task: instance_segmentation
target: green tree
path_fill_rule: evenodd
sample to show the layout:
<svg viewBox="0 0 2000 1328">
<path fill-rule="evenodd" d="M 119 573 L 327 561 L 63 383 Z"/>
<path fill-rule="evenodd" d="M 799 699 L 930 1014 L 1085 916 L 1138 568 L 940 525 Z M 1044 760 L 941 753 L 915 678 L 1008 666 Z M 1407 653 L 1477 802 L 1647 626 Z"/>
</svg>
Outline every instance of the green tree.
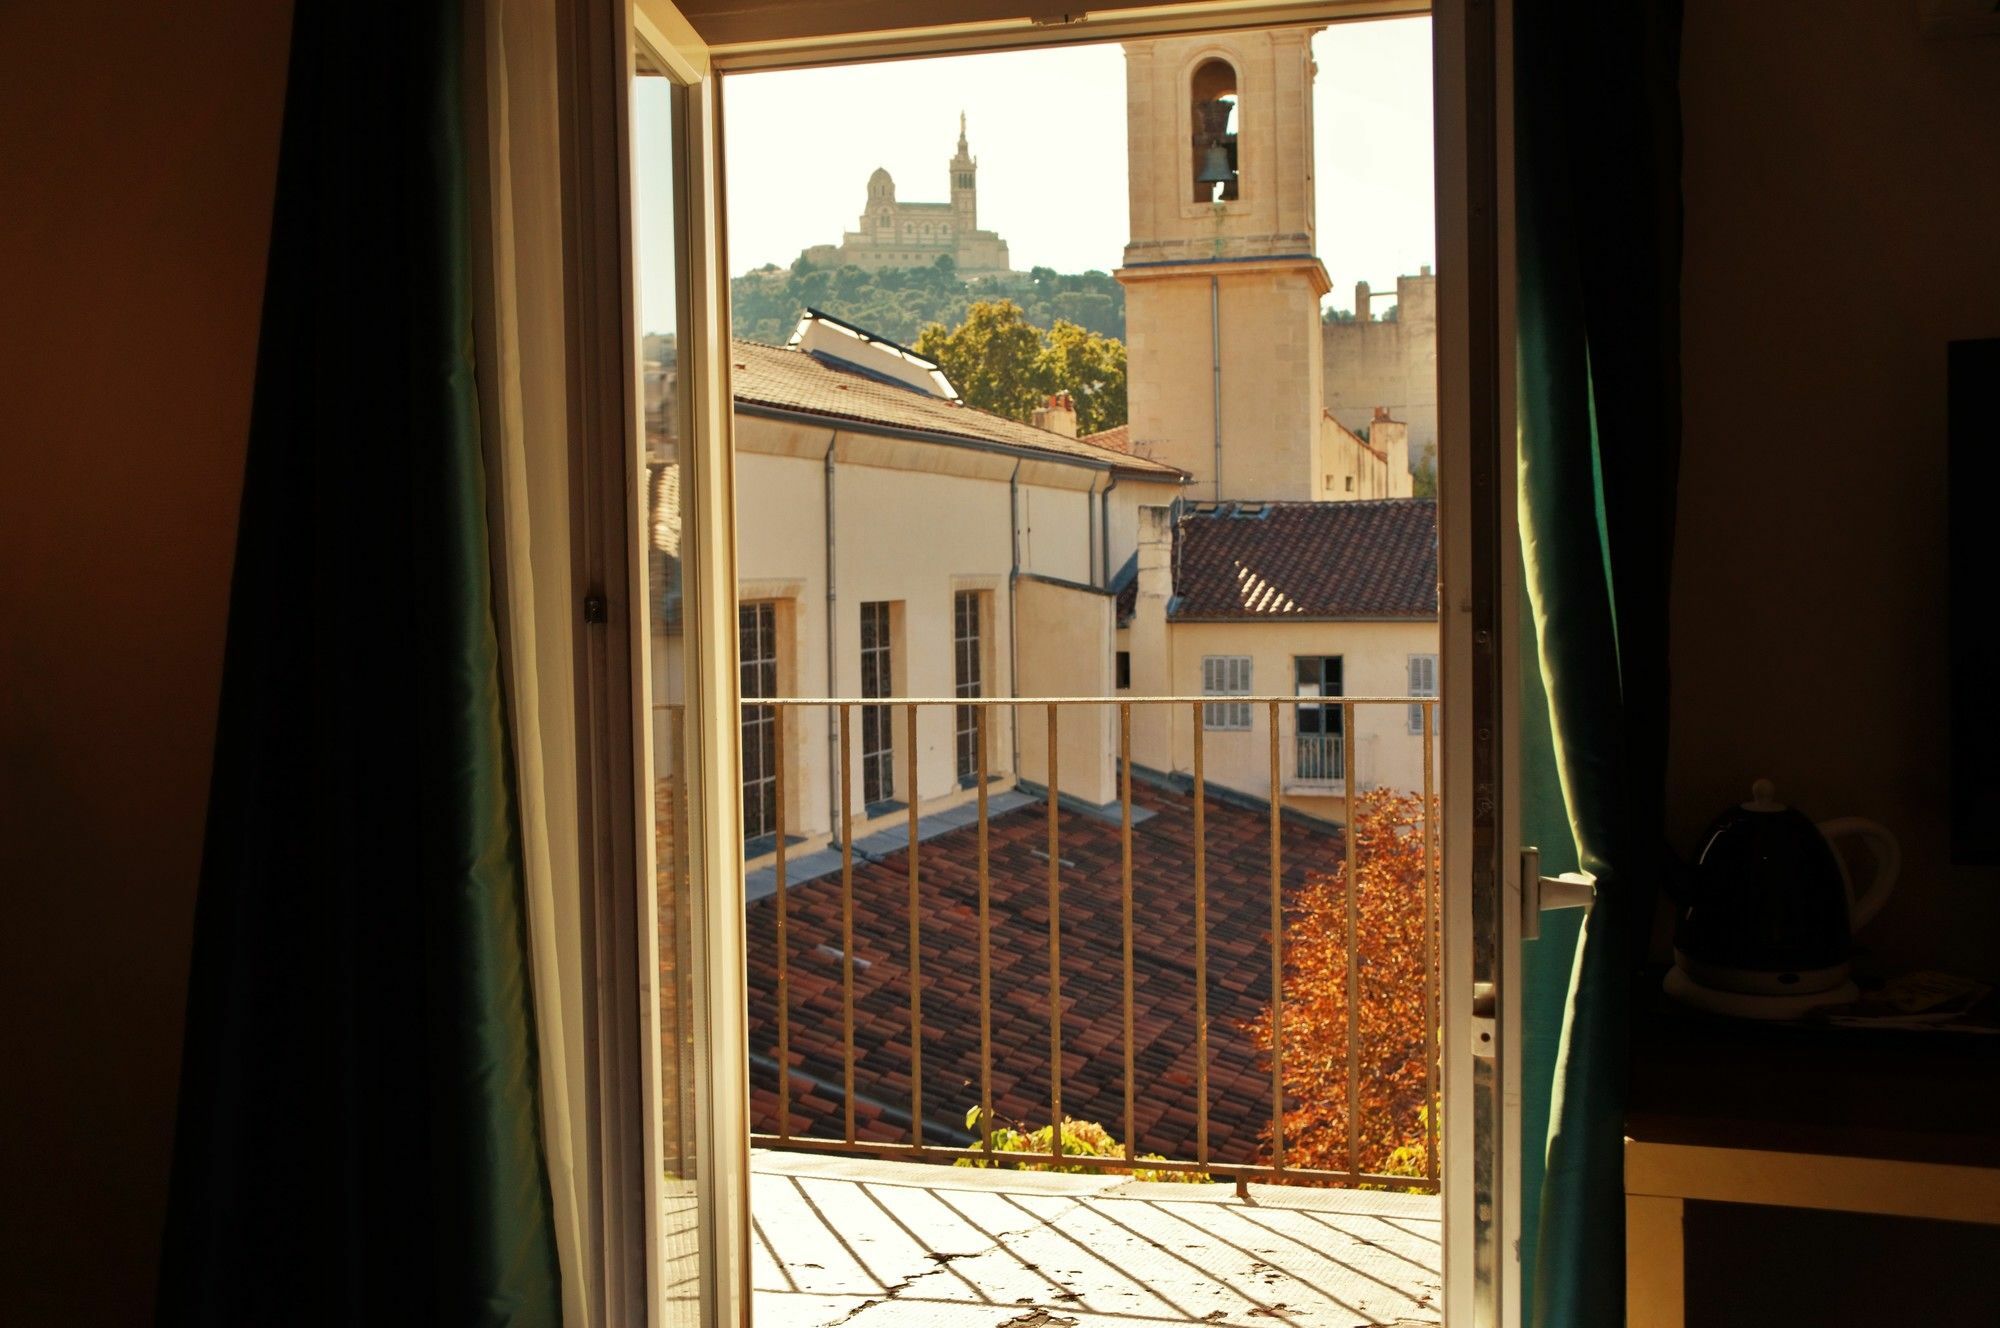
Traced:
<svg viewBox="0 0 2000 1328">
<path fill-rule="evenodd" d="M 1039 358 L 1044 382 L 1052 392 L 1066 391 L 1071 395 L 1077 412 L 1079 432 L 1086 435 L 1123 424 L 1128 416 L 1126 348 L 1121 341 L 1093 333 L 1074 323 L 1059 319 L 1049 331 Z"/>
<path fill-rule="evenodd" d="M 942 323 L 929 324 L 916 339 L 914 350 L 938 363 L 968 405 L 1026 423 L 1052 393 L 1069 392 L 1077 410 L 1079 433 L 1094 433 L 1127 421 L 1126 351 L 1122 342 L 1061 319 L 1045 334 L 1029 322 L 1022 308 L 1010 299 L 977 301 L 967 307 L 963 321 L 948 331 Z"/>
<path fill-rule="evenodd" d="M 1437 494 L 1437 481 L 1435 461 L 1430 456 L 1425 456 L 1412 465 L 1412 496 L 1422 498 L 1435 498 Z"/>
<path fill-rule="evenodd" d="M 1044 343 L 1040 331 L 1028 323 L 1020 306 L 1011 300 L 974 302 L 966 311 L 964 321 L 949 332 L 938 322 L 924 328 L 913 349 L 940 365 L 967 405 L 1025 422 L 1049 392 L 1041 360 Z"/>
</svg>

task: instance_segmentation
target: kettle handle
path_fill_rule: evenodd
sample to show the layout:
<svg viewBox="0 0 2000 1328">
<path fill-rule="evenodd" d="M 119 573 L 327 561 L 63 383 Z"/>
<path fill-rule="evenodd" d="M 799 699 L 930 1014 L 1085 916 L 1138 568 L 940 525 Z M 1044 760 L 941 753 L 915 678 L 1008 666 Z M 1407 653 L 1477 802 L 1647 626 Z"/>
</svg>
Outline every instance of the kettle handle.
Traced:
<svg viewBox="0 0 2000 1328">
<path fill-rule="evenodd" d="M 1856 899 L 1843 861 L 1842 866 L 1843 879 L 1847 880 L 1850 900 L 1850 927 L 1857 930 L 1868 922 L 1884 905 L 1892 892 L 1900 871 L 1901 857 L 1898 842 L 1888 830 L 1877 822 L 1858 817 L 1842 817 L 1818 823 L 1818 830 L 1829 840 L 1851 835 L 1869 841 L 1876 865 L 1874 876 L 1865 893 Z"/>
</svg>

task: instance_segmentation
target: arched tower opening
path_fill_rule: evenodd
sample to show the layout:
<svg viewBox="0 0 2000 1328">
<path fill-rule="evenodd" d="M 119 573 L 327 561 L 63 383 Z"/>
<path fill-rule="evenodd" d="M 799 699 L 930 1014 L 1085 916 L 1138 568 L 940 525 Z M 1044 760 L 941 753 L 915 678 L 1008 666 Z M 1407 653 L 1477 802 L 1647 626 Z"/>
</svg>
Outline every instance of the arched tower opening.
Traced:
<svg viewBox="0 0 2000 1328">
<path fill-rule="evenodd" d="M 1240 196 L 1238 162 L 1238 78 L 1234 66 L 1226 60 L 1212 57 L 1195 68 L 1189 86 L 1191 138 L 1190 166 L 1193 202 L 1235 201 Z"/>
</svg>

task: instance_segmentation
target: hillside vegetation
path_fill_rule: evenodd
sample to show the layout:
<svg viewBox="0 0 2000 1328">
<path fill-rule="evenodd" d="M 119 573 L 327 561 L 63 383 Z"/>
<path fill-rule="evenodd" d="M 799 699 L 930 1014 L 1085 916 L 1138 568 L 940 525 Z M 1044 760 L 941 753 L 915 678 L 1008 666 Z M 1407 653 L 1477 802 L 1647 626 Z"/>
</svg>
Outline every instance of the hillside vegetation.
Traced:
<svg viewBox="0 0 2000 1328">
<path fill-rule="evenodd" d="M 802 260 L 785 269 L 771 264 L 732 279 L 733 322 L 735 335 L 769 344 L 784 344 L 805 308 L 811 306 L 904 345 L 913 345 L 925 326 L 959 327 L 974 302 L 1012 300 L 1028 324 L 1046 334 L 1060 321 L 1122 343 L 1125 333 L 1124 292 L 1114 277 L 1099 271 L 1065 275 L 1048 268 L 968 280 L 960 277 L 948 256 L 932 267 L 867 271 L 854 266 L 816 267 Z"/>
</svg>

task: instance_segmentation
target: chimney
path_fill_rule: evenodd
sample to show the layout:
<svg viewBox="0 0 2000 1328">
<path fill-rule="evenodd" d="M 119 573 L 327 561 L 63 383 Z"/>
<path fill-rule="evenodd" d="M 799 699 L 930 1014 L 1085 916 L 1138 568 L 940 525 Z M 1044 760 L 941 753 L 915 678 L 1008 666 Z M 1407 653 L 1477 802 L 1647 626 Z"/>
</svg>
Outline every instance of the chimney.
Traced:
<svg viewBox="0 0 2000 1328">
<path fill-rule="evenodd" d="M 1137 593 L 1139 600 L 1166 601 L 1174 594 L 1172 554 L 1174 530 L 1174 509 L 1167 505 L 1141 505 L 1137 510 L 1138 522 L 1136 555 Z"/>
<path fill-rule="evenodd" d="M 1043 406 L 1036 408 L 1032 414 L 1032 422 L 1035 426 L 1073 439 L 1078 437 L 1078 421 L 1073 399 L 1068 392 L 1059 392 L 1050 395 Z"/>
<path fill-rule="evenodd" d="M 1409 497 L 1413 493 L 1409 464 L 1407 424 L 1393 419 L 1389 407 L 1375 406 L 1368 440 L 1374 449 L 1386 456 L 1388 472 L 1388 497 Z"/>
<path fill-rule="evenodd" d="M 1365 323 L 1371 320 L 1370 303 L 1370 285 L 1365 281 L 1356 282 L 1354 296 L 1354 311 L 1357 322 Z"/>
</svg>

